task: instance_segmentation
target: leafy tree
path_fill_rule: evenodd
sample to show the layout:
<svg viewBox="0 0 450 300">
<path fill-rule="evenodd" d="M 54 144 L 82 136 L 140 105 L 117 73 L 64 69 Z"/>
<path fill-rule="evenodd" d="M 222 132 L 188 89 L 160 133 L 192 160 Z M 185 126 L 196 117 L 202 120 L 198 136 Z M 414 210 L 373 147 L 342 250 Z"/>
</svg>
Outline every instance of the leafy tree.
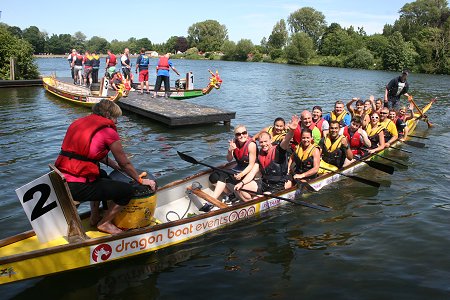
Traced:
<svg viewBox="0 0 450 300">
<path fill-rule="evenodd" d="M 418 53 L 419 53 L 418 57 L 419 71 L 427 73 L 447 73 L 449 68 L 448 61 L 450 57 L 450 31 L 444 29 L 428 27 L 423 29 L 414 40 L 414 44 Z"/>
<path fill-rule="evenodd" d="M 153 49 L 153 46 L 151 42 L 148 38 L 141 38 L 136 40 L 136 47 L 140 50 L 142 48 L 146 49 L 148 51 Z M 124 48 L 127 46 L 123 47 Z M 122 50 L 123 52 L 123 49 Z"/>
<path fill-rule="evenodd" d="M 72 37 L 73 38 L 74 46 L 78 51 L 86 50 L 86 35 L 79 31 L 78 31 L 74 33 Z"/>
<path fill-rule="evenodd" d="M 286 28 L 286 24 L 283 18 L 278 22 L 277 22 L 273 28 L 272 32 L 268 39 L 267 43 L 269 47 L 277 49 L 282 49 L 286 44 L 288 37 L 288 32 Z"/>
<path fill-rule="evenodd" d="M 49 53 L 58 54 L 64 54 L 68 52 L 70 52 L 73 47 L 74 43 L 70 34 L 62 34 L 58 35 L 54 34 L 47 40 L 47 48 Z"/>
<path fill-rule="evenodd" d="M 235 53 L 234 58 L 239 61 L 246 61 L 248 57 L 248 54 L 252 52 L 254 50 L 254 46 L 250 39 L 241 39 L 236 45 L 236 49 Z"/>
<path fill-rule="evenodd" d="M 39 28 L 35 26 L 30 26 L 23 31 L 23 38 L 31 44 L 36 54 L 45 52 L 45 43 L 46 37 L 45 33 L 40 32 Z"/>
<path fill-rule="evenodd" d="M 352 38 L 347 31 L 339 26 L 339 28 L 334 28 L 334 30 L 329 32 L 323 37 L 319 50 L 320 54 L 327 56 L 331 55 L 335 56 L 342 55 L 346 55 L 352 53 L 355 48 Z"/>
<path fill-rule="evenodd" d="M 33 59 L 33 47 L 30 43 L 23 39 L 20 39 L 10 33 L 6 26 L 0 26 L 0 39 L 3 43 L 0 43 L 0 79 L 5 80 L 10 79 L 10 57 L 15 58 L 15 79 L 37 79 L 39 74 L 38 68 Z"/>
<path fill-rule="evenodd" d="M 382 62 L 384 69 L 389 70 L 396 71 L 400 71 L 406 68 L 410 69 L 414 69 L 416 59 L 418 55 L 414 48 L 413 43 L 405 41 L 400 32 L 394 32 L 394 34 L 388 38 L 389 43 L 382 57 Z"/>
<path fill-rule="evenodd" d="M 268 54 L 270 50 L 269 47 L 268 42 L 266 38 L 267 37 L 263 37 L 260 43 L 261 51 L 261 53 L 266 54 Z"/>
<path fill-rule="evenodd" d="M 436 27 L 440 28 L 446 21 L 450 13 L 447 0 L 417 0 L 411 3 L 407 3 L 400 9 L 400 17 L 394 24 L 394 29 L 400 32 L 406 41 L 410 41 L 425 27 Z"/>
<path fill-rule="evenodd" d="M 381 34 L 375 34 L 370 36 L 366 39 L 366 43 L 367 49 L 368 49 L 372 52 L 375 58 L 381 58 L 385 50 L 388 45 L 388 38 Z"/>
<path fill-rule="evenodd" d="M 8 26 L 8 31 L 14 36 L 18 38 L 22 38 L 23 37 L 23 33 L 21 29 L 19 27 L 15 26 Z"/>
<path fill-rule="evenodd" d="M 94 51 L 97 53 L 106 53 L 108 48 L 109 48 L 109 42 L 105 39 L 97 36 L 93 36 L 86 44 L 87 50 Z"/>
<path fill-rule="evenodd" d="M 187 38 L 183 36 L 179 36 L 176 43 L 175 48 L 176 51 L 184 52 L 189 48 L 189 44 Z"/>
<path fill-rule="evenodd" d="M 208 20 L 196 23 L 192 25 L 188 28 L 188 36 L 187 38 L 191 47 L 197 47 L 200 51 L 204 52 L 219 51 L 224 42 L 224 41 L 228 39 L 228 35 L 227 30 L 225 25 L 221 25 L 218 21 L 214 20 Z"/>
<path fill-rule="evenodd" d="M 310 7 L 304 7 L 291 14 L 288 19 L 288 24 L 289 22 L 291 32 L 295 33 L 300 32 L 305 32 L 308 36 L 312 38 L 315 47 L 318 47 L 320 39 L 325 30 L 326 26 L 325 16 L 320 12 Z"/>
<path fill-rule="evenodd" d="M 274 61 L 283 57 L 284 53 L 285 52 L 281 49 L 272 49 L 269 54 L 271 59 Z"/>
<path fill-rule="evenodd" d="M 297 64 L 306 64 L 315 53 L 314 47 L 314 43 L 312 38 L 304 32 L 297 32 L 291 36 L 290 40 L 285 50 L 288 63 Z"/>
<path fill-rule="evenodd" d="M 111 41 L 109 48 L 113 53 L 118 54 L 122 53 L 124 50 L 124 49 L 128 47 L 128 43 L 125 41 L 119 41 L 116 39 L 115 39 Z"/>
<path fill-rule="evenodd" d="M 365 48 L 361 48 L 361 49 L 356 50 L 353 54 L 349 55 L 345 61 L 345 66 L 350 68 L 369 69 L 373 68 L 374 62 L 374 58 L 373 54 L 369 50 Z"/>
<path fill-rule="evenodd" d="M 227 40 L 225 40 L 221 48 L 221 52 L 222 51 L 224 55 L 222 58 L 224 60 L 230 60 L 234 59 L 236 51 L 236 46 L 235 42 Z"/>
<path fill-rule="evenodd" d="M 263 60 L 263 55 L 260 51 L 256 50 L 255 50 L 253 54 L 252 61 L 255 62 L 259 62 Z"/>
</svg>

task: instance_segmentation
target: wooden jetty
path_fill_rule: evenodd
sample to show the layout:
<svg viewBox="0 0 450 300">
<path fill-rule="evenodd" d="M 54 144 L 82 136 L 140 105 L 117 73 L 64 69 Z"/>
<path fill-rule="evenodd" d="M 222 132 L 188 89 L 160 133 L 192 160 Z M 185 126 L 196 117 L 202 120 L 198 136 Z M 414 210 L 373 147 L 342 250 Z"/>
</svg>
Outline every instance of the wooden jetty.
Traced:
<svg viewBox="0 0 450 300">
<path fill-rule="evenodd" d="M 125 99 L 124 97 L 119 100 L 118 105 L 124 110 L 130 111 L 143 116 L 163 123 L 172 127 L 188 125 L 197 125 L 223 122 L 225 125 L 229 125 L 231 120 L 235 118 L 235 112 L 227 111 L 211 107 L 191 103 L 184 101 L 163 98 L 161 97 L 151 98 L 149 94 L 140 95 L 136 92 L 131 92 Z"/>
<path fill-rule="evenodd" d="M 0 88 L 4 88 L 21 87 L 37 86 L 41 86 L 44 84 L 43 83 L 42 79 L 36 79 L 32 80 L 0 80 Z"/>
<path fill-rule="evenodd" d="M 230 125 L 231 119 L 235 118 L 235 112 L 228 111 L 206 106 L 191 103 L 184 101 L 164 98 L 160 97 L 152 98 L 147 94 L 141 95 L 133 91 L 127 97 L 123 97 L 119 100 L 118 104 L 123 110 L 130 111 L 145 117 L 165 124 L 172 127 L 188 125 L 198 125 L 215 123 L 219 123 L 223 122 L 224 125 Z M 0 80 L 0 87 L 21 87 L 42 85 L 42 78 L 35 80 Z M 58 78 L 59 80 L 70 83 L 74 80 L 70 78 Z"/>
</svg>

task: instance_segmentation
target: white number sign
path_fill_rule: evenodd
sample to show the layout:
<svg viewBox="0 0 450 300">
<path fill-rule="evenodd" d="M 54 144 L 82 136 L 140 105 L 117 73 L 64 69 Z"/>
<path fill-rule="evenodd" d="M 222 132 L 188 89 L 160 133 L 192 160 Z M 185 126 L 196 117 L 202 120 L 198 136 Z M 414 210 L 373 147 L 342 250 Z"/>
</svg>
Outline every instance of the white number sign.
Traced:
<svg viewBox="0 0 450 300">
<path fill-rule="evenodd" d="M 17 189 L 16 192 L 27 216 L 40 242 L 45 242 L 67 235 L 68 225 L 51 182 L 49 175 L 51 173 L 47 173 L 39 178 Z"/>
</svg>

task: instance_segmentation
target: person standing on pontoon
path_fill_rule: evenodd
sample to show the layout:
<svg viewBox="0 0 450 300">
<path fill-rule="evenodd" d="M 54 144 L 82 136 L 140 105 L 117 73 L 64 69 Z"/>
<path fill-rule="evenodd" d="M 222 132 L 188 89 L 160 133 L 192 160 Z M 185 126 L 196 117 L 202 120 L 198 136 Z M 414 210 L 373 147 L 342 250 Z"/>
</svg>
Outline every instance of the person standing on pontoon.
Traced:
<svg viewBox="0 0 450 300">
<path fill-rule="evenodd" d="M 145 84 L 148 95 L 150 93 L 149 84 L 149 70 L 148 70 L 150 63 L 150 59 L 148 55 L 146 55 L 145 50 L 146 49 L 142 48 L 141 47 L 140 54 L 137 59 L 136 64 L 136 72 L 137 74 L 139 69 L 140 92 L 137 93 L 143 95 L 143 89 Z"/>
<path fill-rule="evenodd" d="M 159 57 L 159 60 L 156 69 L 157 76 L 154 91 L 154 95 L 152 95 L 152 97 L 156 97 L 157 96 L 157 92 L 160 90 L 162 82 L 164 82 L 165 94 L 165 98 L 168 98 L 170 94 L 170 74 L 169 76 L 170 67 L 178 76 L 180 75 L 178 71 L 175 68 L 170 60 L 170 53 L 166 53 L 166 54 Z"/>
</svg>

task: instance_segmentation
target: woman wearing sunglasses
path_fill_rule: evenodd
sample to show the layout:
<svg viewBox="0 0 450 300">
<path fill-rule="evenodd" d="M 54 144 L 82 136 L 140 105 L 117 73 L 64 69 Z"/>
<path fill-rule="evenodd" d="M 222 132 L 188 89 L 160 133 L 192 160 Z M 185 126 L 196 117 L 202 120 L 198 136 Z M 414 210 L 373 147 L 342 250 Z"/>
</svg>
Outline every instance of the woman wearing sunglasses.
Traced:
<svg viewBox="0 0 450 300">
<path fill-rule="evenodd" d="M 233 169 L 236 173 L 232 177 L 220 172 L 214 172 L 210 178 L 210 181 L 213 182 L 217 180 L 215 189 L 213 193 L 213 198 L 219 199 L 223 192 L 230 193 L 226 186 L 228 182 L 233 185 L 237 184 L 240 181 L 254 168 L 257 157 L 257 146 L 254 140 L 250 137 L 246 128 L 244 125 L 238 125 L 234 131 L 235 138 L 229 141 L 229 145 L 226 158 L 229 163 L 235 158 L 237 164 Z"/>
<path fill-rule="evenodd" d="M 371 142 L 371 146 L 368 150 L 369 153 L 374 153 L 383 149 L 384 149 L 385 145 L 384 133 L 383 129 L 384 129 L 380 124 L 380 118 L 378 113 L 374 112 L 370 117 L 370 123 L 367 125 L 366 130 L 368 137 Z"/>
</svg>

